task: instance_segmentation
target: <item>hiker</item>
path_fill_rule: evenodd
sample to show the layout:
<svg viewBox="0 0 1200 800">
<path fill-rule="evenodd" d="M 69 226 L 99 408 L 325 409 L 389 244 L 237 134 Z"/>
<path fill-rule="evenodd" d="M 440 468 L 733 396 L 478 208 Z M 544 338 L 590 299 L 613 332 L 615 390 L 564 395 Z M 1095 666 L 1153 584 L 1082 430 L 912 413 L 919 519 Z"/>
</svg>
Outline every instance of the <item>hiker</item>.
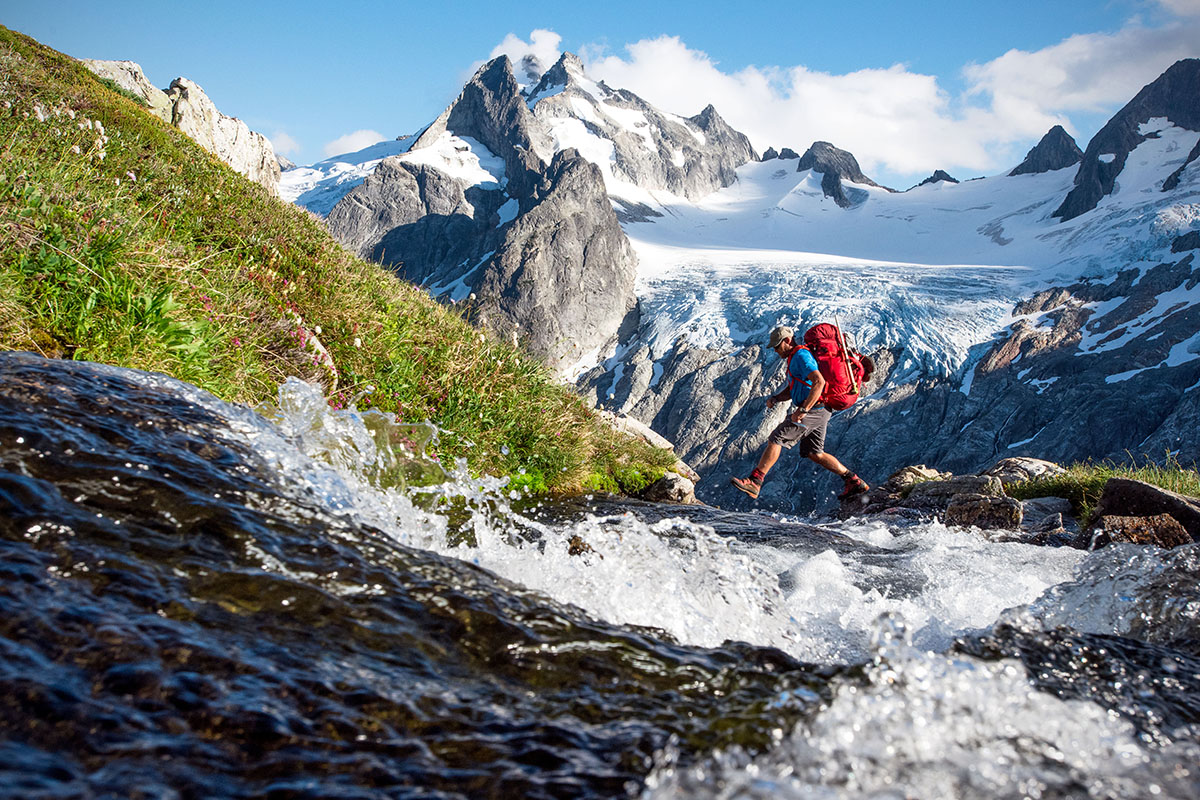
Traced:
<svg viewBox="0 0 1200 800">
<path fill-rule="evenodd" d="M 812 351 L 794 339 L 793 329 L 779 325 L 771 331 L 768 344 L 779 356 L 787 361 L 788 385 L 778 393 L 767 398 L 767 410 L 790 398 L 795 407 L 773 431 L 755 469 L 749 478 L 732 477 L 732 485 L 753 498 L 757 498 L 766 476 L 777 460 L 782 450 L 799 443 L 801 455 L 843 478 L 844 484 L 839 501 L 868 491 L 869 485 L 823 449 L 827 425 L 832 415 L 832 409 L 822 400 L 826 394 L 827 382 Z"/>
</svg>

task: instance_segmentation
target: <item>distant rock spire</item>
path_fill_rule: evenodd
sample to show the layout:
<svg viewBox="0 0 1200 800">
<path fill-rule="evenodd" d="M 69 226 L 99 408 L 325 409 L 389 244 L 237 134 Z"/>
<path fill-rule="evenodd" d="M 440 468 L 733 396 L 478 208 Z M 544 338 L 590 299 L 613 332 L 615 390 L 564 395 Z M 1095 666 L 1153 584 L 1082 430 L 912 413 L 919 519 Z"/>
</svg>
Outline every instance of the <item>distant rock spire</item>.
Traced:
<svg viewBox="0 0 1200 800">
<path fill-rule="evenodd" d="M 1009 177 L 1025 174 L 1038 174 L 1069 167 L 1081 162 L 1084 153 L 1061 125 L 1054 125 L 1027 154 L 1024 160 L 1010 172 Z"/>
<path fill-rule="evenodd" d="M 818 141 L 813 143 L 799 160 L 797 172 L 812 170 L 823 175 L 822 186 L 824 194 L 832 199 L 841 207 L 846 208 L 854 204 L 846 193 L 841 180 L 848 180 L 855 183 L 884 188 L 863 174 L 855 157 L 847 151 L 838 148 L 827 142 Z"/>
<path fill-rule="evenodd" d="M 956 184 L 960 182 L 943 170 L 937 169 L 932 175 L 920 182 L 917 186 L 922 186 L 944 182 Z"/>
<path fill-rule="evenodd" d="M 1200 131 L 1200 58 L 1178 60 L 1154 81 L 1147 85 L 1098 132 L 1088 145 L 1075 178 L 1075 186 L 1052 215 L 1066 221 L 1095 209 L 1103 197 L 1111 193 L 1131 151 L 1154 134 L 1141 132 L 1142 124 L 1156 118 L 1165 118 L 1175 125 L 1188 130 Z"/>
</svg>

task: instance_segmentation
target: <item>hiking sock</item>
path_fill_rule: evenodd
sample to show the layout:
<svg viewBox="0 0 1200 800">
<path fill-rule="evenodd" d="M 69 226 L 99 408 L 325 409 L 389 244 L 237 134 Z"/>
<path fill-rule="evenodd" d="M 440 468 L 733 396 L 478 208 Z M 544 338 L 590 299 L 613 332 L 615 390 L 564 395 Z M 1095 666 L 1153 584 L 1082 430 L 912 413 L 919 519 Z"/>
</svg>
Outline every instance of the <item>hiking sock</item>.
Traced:
<svg viewBox="0 0 1200 800">
<path fill-rule="evenodd" d="M 761 486 L 765 479 L 765 475 L 762 471 L 757 468 L 755 468 L 750 475 L 749 480 L 753 481 Z"/>
</svg>

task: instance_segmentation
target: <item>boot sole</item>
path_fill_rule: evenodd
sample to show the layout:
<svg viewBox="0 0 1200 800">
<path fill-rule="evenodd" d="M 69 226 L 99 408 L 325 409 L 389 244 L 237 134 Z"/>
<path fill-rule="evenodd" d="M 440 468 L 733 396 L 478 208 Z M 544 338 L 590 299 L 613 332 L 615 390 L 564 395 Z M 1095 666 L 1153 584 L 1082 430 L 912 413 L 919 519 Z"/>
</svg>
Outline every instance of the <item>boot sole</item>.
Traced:
<svg viewBox="0 0 1200 800">
<path fill-rule="evenodd" d="M 759 494 L 757 491 L 753 491 L 741 485 L 735 480 L 731 480 L 731 484 L 740 491 L 754 499 L 758 498 Z"/>
</svg>

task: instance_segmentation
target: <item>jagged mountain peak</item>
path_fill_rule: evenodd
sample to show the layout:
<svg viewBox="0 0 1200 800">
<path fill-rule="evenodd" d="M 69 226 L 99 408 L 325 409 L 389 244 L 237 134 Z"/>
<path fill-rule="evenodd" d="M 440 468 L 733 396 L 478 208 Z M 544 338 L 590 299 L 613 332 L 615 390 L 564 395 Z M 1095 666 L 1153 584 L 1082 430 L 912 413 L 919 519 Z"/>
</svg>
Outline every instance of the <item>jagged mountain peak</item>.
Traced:
<svg viewBox="0 0 1200 800">
<path fill-rule="evenodd" d="M 1025 174 L 1039 174 L 1072 166 L 1082 160 L 1083 154 L 1073 138 L 1061 125 L 1055 125 L 1045 134 L 1035 147 L 1029 150 L 1024 160 L 1010 172 L 1009 177 Z"/>
<path fill-rule="evenodd" d="M 528 91 L 527 95 L 530 105 L 535 104 L 540 97 L 547 95 L 560 87 L 567 87 L 579 84 L 585 73 L 583 62 L 577 55 L 569 52 L 563 52 L 553 66 L 544 72 L 532 89 Z"/>
<path fill-rule="evenodd" d="M 843 180 L 879 188 L 884 188 L 863 174 L 855 157 L 849 152 L 836 147 L 827 141 L 815 141 L 800 158 L 796 172 L 803 172 L 809 170 L 822 174 L 821 188 L 825 196 L 831 198 L 842 208 L 849 208 L 866 198 L 860 189 L 848 193 L 842 185 Z"/>
<path fill-rule="evenodd" d="M 1152 82 L 1148 84 L 1100 130 L 1088 145 L 1075 178 L 1075 186 L 1052 215 L 1067 221 L 1095 209 L 1101 198 L 1111 193 L 1131 151 L 1155 134 L 1151 131 L 1143 131 L 1143 125 L 1155 119 L 1164 119 L 1177 127 L 1192 131 L 1200 131 L 1200 58 L 1179 60 Z"/>
<path fill-rule="evenodd" d="M 956 184 L 960 182 L 942 169 L 937 169 L 928 177 L 919 183 L 917 187 L 944 182 Z"/>
<path fill-rule="evenodd" d="M 810 169 L 823 174 L 833 173 L 844 179 L 873 186 L 877 185 L 863 174 L 855 157 L 849 151 L 843 150 L 826 141 L 815 141 L 801 157 L 797 169 L 798 173 Z"/>
</svg>

